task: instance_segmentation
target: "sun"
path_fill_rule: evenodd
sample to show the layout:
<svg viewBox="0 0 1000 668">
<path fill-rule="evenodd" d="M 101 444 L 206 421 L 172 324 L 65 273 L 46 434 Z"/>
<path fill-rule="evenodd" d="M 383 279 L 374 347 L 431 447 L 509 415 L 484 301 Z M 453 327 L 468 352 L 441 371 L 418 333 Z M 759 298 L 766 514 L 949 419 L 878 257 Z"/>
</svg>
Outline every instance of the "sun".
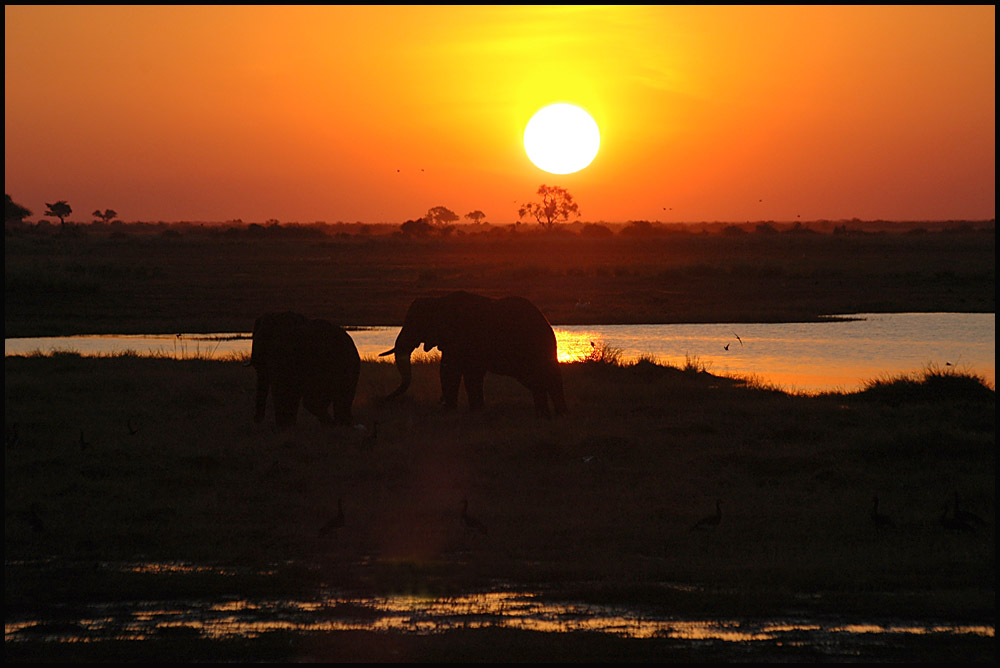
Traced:
<svg viewBox="0 0 1000 668">
<path fill-rule="evenodd" d="M 600 133 L 596 122 L 587 112 L 578 106 L 566 103 L 557 103 L 546 106 L 534 114 L 527 124 L 524 133 L 525 150 L 531 162 L 544 171 L 554 174 L 567 174 L 579 171 L 590 165 L 598 153 L 600 142 Z"/>
</svg>

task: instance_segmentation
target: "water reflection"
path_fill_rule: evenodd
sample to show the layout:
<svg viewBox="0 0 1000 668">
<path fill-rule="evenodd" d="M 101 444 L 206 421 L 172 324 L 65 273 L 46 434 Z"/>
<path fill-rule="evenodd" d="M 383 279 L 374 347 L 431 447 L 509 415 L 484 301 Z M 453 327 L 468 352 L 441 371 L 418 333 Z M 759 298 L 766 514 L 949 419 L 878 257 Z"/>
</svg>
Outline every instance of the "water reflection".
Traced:
<svg viewBox="0 0 1000 668">
<path fill-rule="evenodd" d="M 707 641 L 734 643 L 789 642 L 816 644 L 836 642 L 836 637 L 913 635 L 974 636 L 993 639 L 996 628 L 984 625 L 908 622 L 884 624 L 803 619 L 680 619 L 624 606 L 594 605 L 576 602 L 554 602 L 531 592 L 507 590 L 431 599 L 408 596 L 348 597 L 329 592 L 311 600 L 247 600 L 163 602 L 126 602 L 90 606 L 90 615 L 56 624 L 37 619 L 5 620 L 5 643 L 31 638 L 57 642 L 85 642 L 98 639 L 141 640 L 182 630 L 206 639 L 252 638 L 278 630 L 302 633 L 364 630 L 410 634 L 430 634 L 459 629 L 503 628 L 550 633 L 595 632 L 626 638 L 669 638 L 694 642 Z"/>
<path fill-rule="evenodd" d="M 582 360 L 596 350 L 616 352 L 626 363 L 644 357 L 679 367 L 693 365 L 717 374 L 751 377 L 790 391 L 817 392 L 860 389 L 870 379 L 920 372 L 930 367 L 949 368 L 978 374 L 995 386 L 995 314 L 858 314 L 842 317 L 851 319 L 816 323 L 560 326 L 555 328 L 561 362 Z M 128 336 L 92 336 L 25 339 L 5 339 L 5 355 L 22 355 L 34 352 L 72 351 L 84 355 L 101 355 L 132 351 L 137 354 L 181 358 L 226 359 L 248 355 L 251 343 L 247 333 Z M 350 333 L 363 357 L 371 358 L 392 347 L 399 328 L 353 328 Z"/>
</svg>

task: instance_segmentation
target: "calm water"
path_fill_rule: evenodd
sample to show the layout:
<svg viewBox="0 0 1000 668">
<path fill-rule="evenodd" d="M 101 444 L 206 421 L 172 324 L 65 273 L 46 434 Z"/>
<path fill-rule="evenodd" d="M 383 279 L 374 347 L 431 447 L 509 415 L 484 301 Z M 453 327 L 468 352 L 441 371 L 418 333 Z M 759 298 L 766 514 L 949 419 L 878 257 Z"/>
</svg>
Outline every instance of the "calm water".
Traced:
<svg viewBox="0 0 1000 668">
<path fill-rule="evenodd" d="M 691 360 L 717 374 L 751 376 L 793 392 L 816 392 L 859 389 L 866 380 L 892 375 L 919 372 L 931 366 L 979 374 L 995 387 L 995 314 L 905 313 L 901 314 L 859 314 L 843 316 L 852 320 L 811 323 L 779 323 L 563 326 L 555 327 L 561 361 L 583 359 L 594 347 L 606 346 L 619 349 L 626 361 L 649 355 L 662 363 L 683 366 Z M 125 351 L 181 358 L 192 357 L 222 358 L 250 353 L 249 333 L 128 336 L 119 335 L 13 339 L 5 339 L 5 355 L 22 355 L 34 352 L 73 351 L 83 355 L 100 355 Z M 350 333 L 363 357 L 371 357 L 392 347 L 399 328 L 357 328 Z"/>
</svg>

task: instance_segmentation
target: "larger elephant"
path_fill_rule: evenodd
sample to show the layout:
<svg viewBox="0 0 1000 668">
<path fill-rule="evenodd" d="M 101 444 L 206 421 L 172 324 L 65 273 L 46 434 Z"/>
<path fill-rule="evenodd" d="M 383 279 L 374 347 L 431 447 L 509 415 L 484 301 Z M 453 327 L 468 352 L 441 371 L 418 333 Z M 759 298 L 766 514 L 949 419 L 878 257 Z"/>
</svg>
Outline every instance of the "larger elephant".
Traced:
<svg viewBox="0 0 1000 668">
<path fill-rule="evenodd" d="M 484 404 L 483 384 L 487 372 L 514 377 L 532 392 L 537 415 L 550 417 L 549 399 L 557 415 L 567 411 L 558 359 L 556 341 L 551 325 L 535 305 L 522 297 L 489 298 L 461 291 L 434 298 L 417 298 L 410 305 L 393 348 L 381 356 L 393 354 L 401 379 L 400 385 L 388 398 L 397 397 L 406 391 L 411 381 L 411 353 L 422 343 L 426 352 L 436 347 L 441 351 L 440 374 L 443 405 L 457 407 L 459 387 L 463 380 L 471 410 L 482 408 Z"/>
<path fill-rule="evenodd" d="M 287 428 L 295 423 L 300 403 L 323 423 L 347 425 L 352 423 L 352 407 L 360 371 L 360 358 L 356 345 L 347 332 L 324 319 L 311 319 L 294 312 L 271 312 L 258 317 L 254 326 L 251 358 L 248 364 L 255 368 L 257 376 L 255 422 L 263 422 L 268 395 L 272 394 L 275 419 L 278 428 Z M 332 405 L 333 417 L 328 413 Z"/>
</svg>

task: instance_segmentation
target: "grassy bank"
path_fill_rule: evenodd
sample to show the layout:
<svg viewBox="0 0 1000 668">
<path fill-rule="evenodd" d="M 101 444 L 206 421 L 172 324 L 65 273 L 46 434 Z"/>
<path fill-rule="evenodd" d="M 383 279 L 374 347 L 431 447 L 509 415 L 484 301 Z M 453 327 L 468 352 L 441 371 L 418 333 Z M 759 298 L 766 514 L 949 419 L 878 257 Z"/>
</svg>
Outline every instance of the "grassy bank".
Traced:
<svg viewBox="0 0 1000 668">
<path fill-rule="evenodd" d="M 509 379 L 489 376 L 485 412 L 439 408 L 436 365 L 416 364 L 413 385 L 405 400 L 383 406 L 379 401 L 397 382 L 393 366 L 365 361 L 355 407 L 356 421 L 379 429 L 373 444 L 366 429 L 325 429 L 303 411 L 292 433 L 252 423 L 253 372 L 236 361 L 172 360 L 123 356 L 99 358 L 59 355 L 5 358 L 5 610 L 31 610 L 105 598 L 307 589 L 322 583 L 365 592 L 445 592 L 485 586 L 497 580 L 550 586 L 590 600 L 660 603 L 680 612 L 768 613 L 790 607 L 992 620 L 995 610 L 995 393 L 973 377 L 931 371 L 926 377 L 875 380 L 866 391 L 851 395 L 797 396 L 688 368 L 585 362 L 563 365 L 571 416 L 546 422 L 534 419 L 529 393 Z M 92 563 L 117 560 L 250 566 L 290 564 L 265 577 L 221 578 L 203 574 L 96 575 Z M 965 506 L 989 522 L 968 535 L 945 531 L 938 516 L 957 490 Z M 713 532 L 690 531 L 693 522 L 713 511 L 719 499 L 723 520 Z M 874 494 L 896 527 L 881 530 L 868 518 Z M 489 533 L 468 533 L 460 519 L 463 498 Z M 708 595 L 687 595 L 655 585 L 668 581 L 706 586 Z M 336 511 L 342 497 L 346 525 L 324 536 L 320 530 Z"/>
</svg>

